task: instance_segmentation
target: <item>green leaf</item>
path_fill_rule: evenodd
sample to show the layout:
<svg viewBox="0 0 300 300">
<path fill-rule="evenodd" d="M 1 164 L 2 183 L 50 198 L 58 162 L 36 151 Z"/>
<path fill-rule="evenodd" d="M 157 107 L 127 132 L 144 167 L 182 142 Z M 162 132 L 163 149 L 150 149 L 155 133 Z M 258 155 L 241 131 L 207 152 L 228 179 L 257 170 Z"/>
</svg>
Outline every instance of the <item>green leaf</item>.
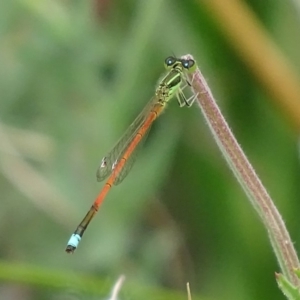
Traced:
<svg viewBox="0 0 300 300">
<path fill-rule="evenodd" d="M 276 279 L 280 289 L 281 289 L 284 295 L 290 300 L 300 300 L 300 294 L 299 289 L 289 282 L 285 276 L 279 273 L 276 273 Z M 297 275 L 299 275 L 298 273 Z"/>
</svg>

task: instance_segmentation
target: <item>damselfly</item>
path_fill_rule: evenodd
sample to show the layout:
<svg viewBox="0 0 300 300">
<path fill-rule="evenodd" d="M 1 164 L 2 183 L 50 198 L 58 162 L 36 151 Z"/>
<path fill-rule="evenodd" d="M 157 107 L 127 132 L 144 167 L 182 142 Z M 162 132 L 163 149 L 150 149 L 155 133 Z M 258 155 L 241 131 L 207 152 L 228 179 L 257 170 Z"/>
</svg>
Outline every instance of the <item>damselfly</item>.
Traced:
<svg viewBox="0 0 300 300">
<path fill-rule="evenodd" d="M 76 229 L 67 244 L 66 252 L 73 253 L 77 247 L 87 227 L 99 208 L 113 184 L 119 184 L 127 175 L 131 169 L 135 160 L 136 149 L 147 134 L 152 124 L 162 112 L 165 108 L 168 101 L 176 95 L 180 107 L 190 107 L 193 103 L 196 97 L 186 98 L 183 92 L 184 87 L 190 85 L 185 74 L 193 72 L 196 68 L 196 64 L 194 60 L 188 59 L 183 59 L 172 57 L 168 57 L 165 61 L 165 66 L 168 72 L 159 83 L 156 89 L 154 96 L 109 153 L 104 157 L 97 171 L 97 180 L 101 181 L 110 176 L 88 212 Z"/>
</svg>

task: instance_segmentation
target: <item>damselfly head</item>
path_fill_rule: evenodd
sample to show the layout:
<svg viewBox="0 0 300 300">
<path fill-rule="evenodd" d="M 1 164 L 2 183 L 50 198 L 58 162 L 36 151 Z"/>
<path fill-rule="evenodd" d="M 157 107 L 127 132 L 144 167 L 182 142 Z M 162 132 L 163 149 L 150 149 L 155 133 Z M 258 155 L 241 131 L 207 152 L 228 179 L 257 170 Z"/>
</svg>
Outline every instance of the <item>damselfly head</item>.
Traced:
<svg viewBox="0 0 300 300">
<path fill-rule="evenodd" d="M 181 65 L 186 71 L 191 72 L 195 71 L 196 67 L 196 64 L 194 60 L 190 59 L 182 59 L 171 56 L 170 56 L 166 58 L 164 64 L 166 69 L 168 70 L 173 68 L 177 66 L 177 65 Z"/>
</svg>

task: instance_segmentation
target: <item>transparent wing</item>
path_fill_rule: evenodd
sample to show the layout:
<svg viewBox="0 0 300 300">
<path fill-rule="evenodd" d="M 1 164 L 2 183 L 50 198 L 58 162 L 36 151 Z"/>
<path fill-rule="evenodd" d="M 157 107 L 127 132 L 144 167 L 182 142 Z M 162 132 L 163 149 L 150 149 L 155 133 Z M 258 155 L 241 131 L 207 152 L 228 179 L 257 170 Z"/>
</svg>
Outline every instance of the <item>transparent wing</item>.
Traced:
<svg viewBox="0 0 300 300">
<path fill-rule="evenodd" d="M 108 154 L 103 158 L 97 170 L 97 181 L 101 181 L 108 177 L 112 172 L 115 164 L 122 156 L 130 143 L 136 134 L 142 124 L 153 107 L 157 100 L 154 96 L 149 102 L 146 106 L 134 121 Z M 129 158 L 125 165 L 131 165 L 127 163 L 133 164 L 134 160 L 134 156 L 132 159 Z M 130 168 L 122 179 L 127 175 L 132 166 L 132 164 Z M 123 180 L 119 180 L 120 183 Z M 126 166 L 123 167 L 126 168 Z"/>
<path fill-rule="evenodd" d="M 143 148 L 143 146 L 146 140 L 151 127 L 150 125 L 147 131 L 143 136 L 141 140 L 134 150 L 133 152 L 127 160 L 124 166 L 121 170 L 117 175 L 115 180 L 114 183 L 116 185 L 122 182 L 123 180 L 128 174 L 132 168 L 136 160 L 137 154 L 139 153 L 139 149 Z M 122 157 L 124 153 L 120 154 L 120 158 Z M 125 152 L 126 149 L 124 149 L 124 152 Z M 131 137 L 134 138 L 134 137 L 135 136 Z M 131 138 L 131 140 L 130 143 L 132 140 Z"/>
</svg>

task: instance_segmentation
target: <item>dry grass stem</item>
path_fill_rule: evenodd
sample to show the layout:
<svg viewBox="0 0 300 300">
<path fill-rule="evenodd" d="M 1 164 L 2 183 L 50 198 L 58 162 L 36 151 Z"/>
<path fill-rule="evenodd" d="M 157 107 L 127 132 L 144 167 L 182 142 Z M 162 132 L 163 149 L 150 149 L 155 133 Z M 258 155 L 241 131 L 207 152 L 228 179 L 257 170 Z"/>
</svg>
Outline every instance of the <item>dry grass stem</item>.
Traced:
<svg viewBox="0 0 300 300">
<path fill-rule="evenodd" d="M 212 94 L 203 76 L 198 67 L 195 72 L 189 76 L 192 83 L 192 88 L 195 95 L 198 94 L 197 101 L 203 113 L 211 131 L 216 141 L 231 169 L 242 186 L 252 204 L 258 213 L 267 230 L 275 253 L 282 271 L 294 285 L 299 286 L 299 278 L 294 274 L 294 269 L 299 267 L 299 263 L 297 255 L 287 230 L 281 216 L 268 193 L 236 140 L 214 99 Z M 193 59 L 192 55 L 185 55 L 184 59 Z"/>
</svg>

